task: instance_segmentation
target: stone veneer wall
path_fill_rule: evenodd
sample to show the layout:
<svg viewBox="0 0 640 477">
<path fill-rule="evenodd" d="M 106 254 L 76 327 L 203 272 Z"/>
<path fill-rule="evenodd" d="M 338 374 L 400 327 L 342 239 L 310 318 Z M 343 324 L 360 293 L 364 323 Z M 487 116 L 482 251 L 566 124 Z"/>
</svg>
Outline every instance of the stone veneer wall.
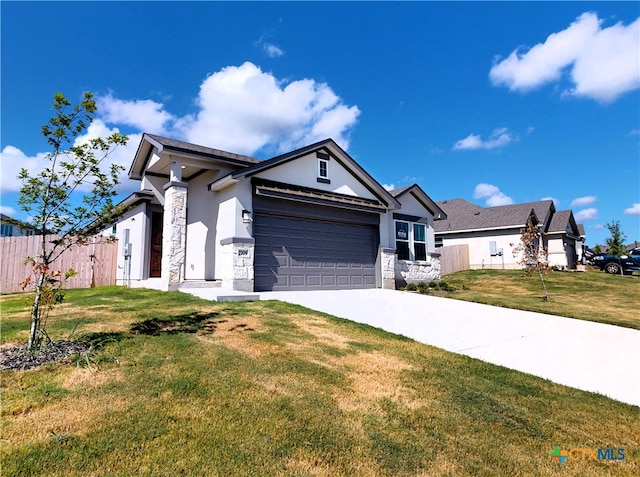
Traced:
<svg viewBox="0 0 640 477">
<path fill-rule="evenodd" d="M 439 281 L 441 277 L 441 273 L 440 254 L 430 254 L 428 262 L 413 262 L 402 260 L 395 260 L 395 281 L 397 287 L 404 286 L 408 283 L 413 283 Z"/>
<path fill-rule="evenodd" d="M 163 276 L 168 282 L 168 286 L 169 290 L 176 289 L 183 279 L 186 245 L 187 199 L 187 184 L 183 182 L 170 182 L 165 187 L 165 197 L 163 223 L 163 244 L 162 265 Z"/>
<path fill-rule="evenodd" d="M 220 278 L 222 281 L 222 287 L 230 289 L 248 292 L 254 292 L 254 263 L 255 241 L 253 238 L 248 238 L 234 237 L 221 240 L 221 265 L 222 275 Z"/>
<path fill-rule="evenodd" d="M 395 278 L 396 272 L 396 258 L 395 249 L 387 248 L 381 248 L 382 277 L 382 289 L 396 289 L 396 282 Z"/>
</svg>

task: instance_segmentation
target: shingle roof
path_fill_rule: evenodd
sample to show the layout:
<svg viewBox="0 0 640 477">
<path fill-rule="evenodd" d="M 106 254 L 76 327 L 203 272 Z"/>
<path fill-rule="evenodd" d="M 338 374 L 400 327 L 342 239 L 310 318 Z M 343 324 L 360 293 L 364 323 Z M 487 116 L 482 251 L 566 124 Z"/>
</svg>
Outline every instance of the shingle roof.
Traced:
<svg viewBox="0 0 640 477">
<path fill-rule="evenodd" d="M 524 226 L 533 210 L 539 222 L 543 221 L 549 210 L 553 208 L 553 202 L 549 200 L 493 207 L 482 207 L 462 199 L 453 199 L 437 202 L 437 205 L 441 207 L 447 215 L 448 219 L 434 223 L 436 233 L 442 233 L 456 231 L 466 231 L 482 229 L 489 229 L 511 227 L 520 227 Z"/>
<path fill-rule="evenodd" d="M 578 229 L 580 236 L 583 236 L 583 238 L 586 234 L 585 229 L 583 224 L 577 224 Z"/>
<path fill-rule="evenodd" d="M 580 235 L 581 233 L 577 224 L 576 224 L 571 210 L 564 210 L 555 212 L 547 230 L 548 233 L 563 233 L 567 232 L 567 228 L 570 227 L 572 233 L 576 235 Z M 584 234 L 584 228 L 582 232 Z"/>
<path fill-rule="evenodd" d="M 410 188 L 414 186 L 412 185 L 408 185 L 397 189 L 389 190 L 389 193 L 395 197 L 397 197 Z"/>
<path fill-rule="evenodd" d="M 144 134 L 146 136 L 161 144 L 166 148 L 182 151 L 195 153 L 210 156 L 230 159 L 253 164 L 262 162 L 260 159 L 207 147 L 173 139 L 147 133 Z"/>
</svg>

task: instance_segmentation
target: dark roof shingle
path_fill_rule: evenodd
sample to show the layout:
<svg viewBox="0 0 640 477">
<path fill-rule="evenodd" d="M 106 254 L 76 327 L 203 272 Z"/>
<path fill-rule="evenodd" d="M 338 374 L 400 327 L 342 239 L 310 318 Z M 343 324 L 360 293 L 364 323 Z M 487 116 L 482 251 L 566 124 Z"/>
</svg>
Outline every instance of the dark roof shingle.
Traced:
<svg viewBox="0 0 640 477">
<path fill-rule="evenodd" d="M 553 208 L 553 204 L 551 200 L 491 207 L 482 207 L 462 199 L 454 199 L 437 202 L 447 215 L 447 220 L 435 222 L 435 232 L 469 231 L 474 230 L 524 226 L 533 210 L 539 222 L 544 221 L 549 210 Z"/>
<path fill-rule="evenodd" d="M 223 158 L 254 164 L 263 162 L 262 160 L 252 157 L 220 150 L 186 142 L 161 136 L 145 133 L 145 135 L 167 148 L 187 152 L 191 152 L 208 156 Z"/>
</svg>

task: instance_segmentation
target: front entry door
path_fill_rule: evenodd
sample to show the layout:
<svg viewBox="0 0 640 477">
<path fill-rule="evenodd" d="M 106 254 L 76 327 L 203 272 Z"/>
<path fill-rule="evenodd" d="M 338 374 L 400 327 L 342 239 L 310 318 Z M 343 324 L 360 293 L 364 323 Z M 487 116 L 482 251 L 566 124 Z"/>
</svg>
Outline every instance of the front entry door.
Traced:
<svg viewBox="0 0 640 477">
<path fill-rule="evenodd" d="M 159 212 L 152 212 L 151 229 L 150 263 L 150 277 L 161 277 L 162 246 L 163 222 L 163 213 Z"/>
</svg>

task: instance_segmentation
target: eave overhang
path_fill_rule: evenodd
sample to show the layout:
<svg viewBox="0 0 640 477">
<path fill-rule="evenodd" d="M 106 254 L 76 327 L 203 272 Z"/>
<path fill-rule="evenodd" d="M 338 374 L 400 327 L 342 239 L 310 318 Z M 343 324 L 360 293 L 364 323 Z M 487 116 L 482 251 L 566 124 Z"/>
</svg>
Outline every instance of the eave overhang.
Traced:
<svg viewBox="0 0 640 477">
<path fill-rule="evenodd" d="M 261 161 L 250 157 L 206 147 L 194 145 L 145 133 L 142 138 L 129 171 L 129 177 L 134 180 L 141 180 L 145 174 L 163 177 L 169 177 L 168 173 L 161 170 L 167 168 L 170 162 L 179 161 L 184 168 L 184 179 L 187 181 L 200 175 L 205 171 L 216 169 L 216 163 L 232 167 L 245 168 Z M 149 164 L 154 153 L 161 158 L 156 164 Z"/>
<path fill-rule="evenodd" d="M 383 213 L 387 212 L 388 208 L 378 200 L 359 197 L 316 189 L 254 178 L 252 182 L 254 188 L 254 192 L 257 196 L 301 202 L 314 205 L 320 205 L 329 206 L 352 210 L 379 213 Z"/>
</svg>

